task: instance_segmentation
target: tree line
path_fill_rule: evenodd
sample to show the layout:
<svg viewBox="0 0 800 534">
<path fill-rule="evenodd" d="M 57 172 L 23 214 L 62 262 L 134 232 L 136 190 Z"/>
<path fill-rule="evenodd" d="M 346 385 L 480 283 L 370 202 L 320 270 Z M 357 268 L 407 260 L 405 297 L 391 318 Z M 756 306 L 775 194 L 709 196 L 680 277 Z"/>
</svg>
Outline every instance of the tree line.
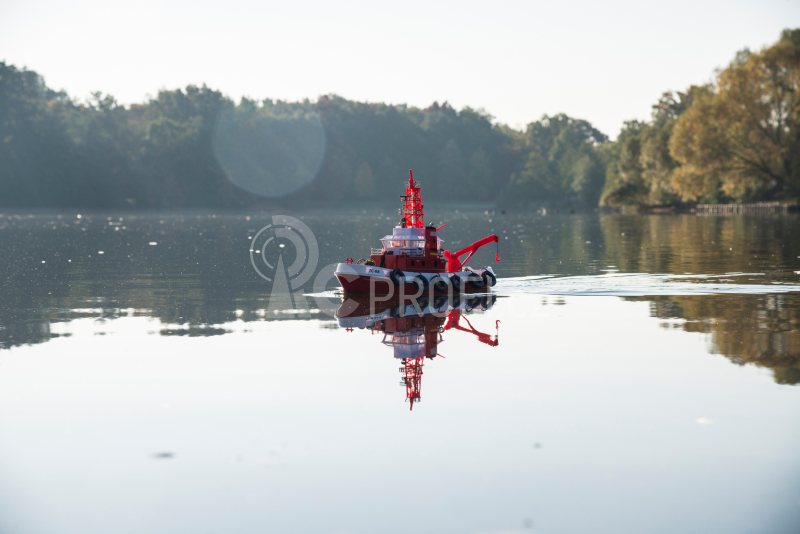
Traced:
<svg viewBox="0 0 800 534">
<path fill-rule="evenodd" d="M 268 202 L 296 205 L 325 205 L 383 201 L 395 197 L 406 168 L 413 167 L 425 186 L 425 200 L 486 203 L 520 207 L 677 206 L 698 202 L 727 203 L 800 198 L 800 29 L 783 31 L 777 43 L 758 52 L 739 51 L 728 67 L 717 72 L 714 83 L 690 87 L 682 92 L 666 92 L 654 106 L 651 121 L 627 121 L 614 142 L 588 122 L 561 114 L 541 118 L 520 131 L 495 122 L 485 111 L 435 103 L 427 108 L 350 101 L 332 94 L 300 102 L 243 99 L 237 104 L 217 90 L 202 86 L 161 92 L 143 104 L 121 106 L 112 96 L 96 93 L 86 102 L 49 88 L 38 73 L 0 62 L 0 206 L 21 208 L 62 207 L 143 208 L 256 206 Z"/>
</svg>

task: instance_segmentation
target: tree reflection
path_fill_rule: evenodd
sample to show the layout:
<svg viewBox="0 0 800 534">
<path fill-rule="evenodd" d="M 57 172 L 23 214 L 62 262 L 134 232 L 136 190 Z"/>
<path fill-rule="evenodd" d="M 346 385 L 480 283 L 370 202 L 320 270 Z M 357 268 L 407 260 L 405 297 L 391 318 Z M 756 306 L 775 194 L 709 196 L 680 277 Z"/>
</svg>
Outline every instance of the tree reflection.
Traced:
<svg viewBox="0 0 800 534">
<path fill-rule="evenodd" d="M 608 263 L 614 265 L 622 272 L 664 273 L 681 274 L 761 273 L 769 277 L 784 276 L 794 281 L 793 271 L 788 266 L 797 265 L 797 259 L 800 254 L 800 237 L 796 231 L 798 216 L 752 216 L 718 217 L 689 215 L 667 216 L 660 215 L 630 216 L 613 214 L 599 217 L 604 246 L 600 256 Z"/>
<path fill-rule="evenodd" d="M 630 300 L 649 300 L 651 304 L 651 316 L 663 319 L 684 319 L 681 328 L 687 332 L 710 334 L 710 353 L 723 355 L 737 365 L 751 364 L 771 369 L 776 382 L 782 384 L 800 384 L 800 295 L 789 294 L 757 295 L 736 295 L 653 297 L 638 297 Z M 667 329 L 672 325 L 664 324 Z"/>
</svg>

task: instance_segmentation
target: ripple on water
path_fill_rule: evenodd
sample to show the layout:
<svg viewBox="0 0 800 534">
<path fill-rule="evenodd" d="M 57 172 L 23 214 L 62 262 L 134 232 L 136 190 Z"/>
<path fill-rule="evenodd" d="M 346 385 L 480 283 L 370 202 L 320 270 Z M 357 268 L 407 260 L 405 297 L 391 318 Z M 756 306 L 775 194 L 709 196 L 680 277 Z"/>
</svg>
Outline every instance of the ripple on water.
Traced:
<svg viewBox="0 0 800 534">
<path fill-rule="evenodd" d="M 627 273 L 607 273 L 602 275 L 582 276 L 566 276 L 562 277 L 545 275 L 498 279 L 494 292 L 499 295 L 542 294 L 632 296 L 669 295 L 747 294 L 762 294 L 800 292 L 800 284 L 784 281 L 773 281 L 766 283 L 761 283 L 753 277 L 765 277 L 764 273 L 728 273 L 720 275 L 690 275 Z M 749 283 L 735 283 L 736 279 Z"/>
</svg>

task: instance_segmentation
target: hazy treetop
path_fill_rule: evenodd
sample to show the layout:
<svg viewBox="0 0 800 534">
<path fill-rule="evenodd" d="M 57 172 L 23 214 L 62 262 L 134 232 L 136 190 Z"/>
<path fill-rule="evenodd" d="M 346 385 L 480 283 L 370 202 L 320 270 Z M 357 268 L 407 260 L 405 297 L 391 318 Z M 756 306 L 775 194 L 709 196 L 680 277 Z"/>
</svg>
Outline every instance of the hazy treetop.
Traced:
<svg viewBox="0 0 800 534">
<path fill-rule="evenodd" d="M 678 90 L 706 82 L 714 68 L 725 67 L 735 52 L 745 47 L 755 51 L 773 42 L 783 28 L 800 26 L 800 3 L 783 0 L 746 0 L 722 3 L 681 0 L 665 4 L 622 1 L 452 3 L 406 2 L 401 6 L 362 1 L 332 4 L 322 1 L 267 3 L 245 0 L 225 2 L 87 1 L 72 4 L 51 0 L 0 2 L 0 59 L 46 74 L 49 85 L 83 99 L 97 89 L 115 95 L 122 104 L 140 102 L 160 89 L 208 84 L 238 101 L 242 96 L 299 101 L 333 93 L 356 101 L 404 103 L 421 108 L 446 99 L 455 110 L 468 105 L 486 109 L 501 122 L 520 128 L 539 117 L 561 113 L 584 118 L 614 138 L 625 120 L 650 118 L 650 106 L 666 89 Z"/>
</svg>

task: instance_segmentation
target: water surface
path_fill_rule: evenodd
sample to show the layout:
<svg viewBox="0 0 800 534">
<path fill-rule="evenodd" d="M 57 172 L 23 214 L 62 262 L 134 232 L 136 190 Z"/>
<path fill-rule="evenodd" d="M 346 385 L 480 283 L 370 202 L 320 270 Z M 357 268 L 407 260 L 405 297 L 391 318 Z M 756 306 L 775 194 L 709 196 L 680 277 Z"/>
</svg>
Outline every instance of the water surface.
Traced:
<svg viewBox="0 0 800 534">
<path fill-rule="evenodd" d="M 448 224 L 440 233 L 451 251 L 494 232 L 501 236 L 499 264 L 491 247 L 480 251 L 469 263 L 478 268 L 491 265 L 500 277 L 491 304 L 459 311 L 458 329 L 443 317 L 436 358 L 425 360 L 418 402 L 410 409 L 400 361 L 377 330 L 341 327 L 313 286 L 313 278 L 288 301 L 270 300 L 272 285 L 253 271 L 249 250 L 258 231 L 273 222 L 273 213 L 3 213 L 0 217 L 0 502 L 0 533 L 187 532 L 464 532 L 798 532 L 800 524 L 800 285 L 800 218 L 530 214 L 433 207 L 429 220 Z M 286 212 L 313 230 L 320 250 L 317 270 L 348 257 L 363 258 L 396 221 L 390 211 L 364 210 Z M 295 254 L 288 240 L 280 251 L 289 266 Z"/>
</svg>

